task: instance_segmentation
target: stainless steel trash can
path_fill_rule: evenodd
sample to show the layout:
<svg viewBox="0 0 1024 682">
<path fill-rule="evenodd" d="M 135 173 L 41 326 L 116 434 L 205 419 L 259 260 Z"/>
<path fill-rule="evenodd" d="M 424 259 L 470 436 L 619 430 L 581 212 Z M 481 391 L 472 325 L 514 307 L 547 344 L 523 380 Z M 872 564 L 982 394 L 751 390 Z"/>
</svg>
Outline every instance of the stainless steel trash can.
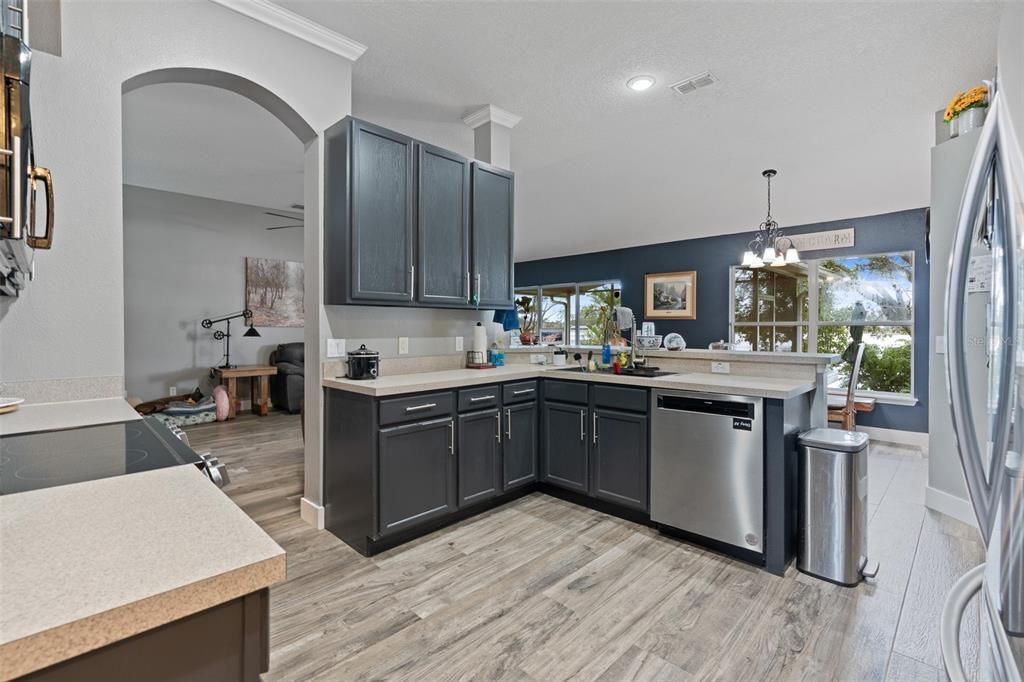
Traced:
<svg viewBox="0 0 1024 682">
<path fill-rule="evenodd" d="M 874 577 L 878 563 L 869 562 L 867 556 L 867 469 L 868 437 L 863 433 L 817 427 L 799 437 L 799 532 L 797 568 L 803 572 L 841 585 L 856 585 L 864 577 Z"/>
</svg>

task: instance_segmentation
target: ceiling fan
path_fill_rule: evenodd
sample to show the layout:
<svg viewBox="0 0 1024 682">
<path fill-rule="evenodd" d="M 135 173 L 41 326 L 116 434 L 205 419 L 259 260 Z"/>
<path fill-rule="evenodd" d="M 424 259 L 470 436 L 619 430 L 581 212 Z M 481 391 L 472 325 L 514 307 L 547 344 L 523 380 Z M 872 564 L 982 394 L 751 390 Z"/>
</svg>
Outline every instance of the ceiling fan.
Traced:
<svg viewBox="0 0 1024 682">
<path fill-rule="evenodd" d="M 288 224 L 264 228 L 267 230 L 273 230 L 303 227 L 302 216 L 304 209 L 304 204 L 292 204 L 290 207 L 298 212 L 298 215 L 272 211 L 264 211 L 265 215 L 283 218 L 293 221 L 299 221 L 292 224 Z"/>
</svg>

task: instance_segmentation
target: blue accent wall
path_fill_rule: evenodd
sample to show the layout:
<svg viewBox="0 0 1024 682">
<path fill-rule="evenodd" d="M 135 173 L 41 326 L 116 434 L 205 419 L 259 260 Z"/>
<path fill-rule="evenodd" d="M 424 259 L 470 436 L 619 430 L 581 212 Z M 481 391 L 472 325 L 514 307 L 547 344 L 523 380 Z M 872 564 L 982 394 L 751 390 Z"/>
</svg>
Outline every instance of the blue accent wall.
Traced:
<svg viewBox="0 0 1024 682">
<path fill-rule="evenodd" d="M 737 264 L 753 233 L 747 232 L 515 263 L 515 281 L 516 287 L 582 281 L 619 280 L 622 284 L 623 305 L 631 307 L 642 319 L 644 274 L 695 270 L 697 274 L 697 319 L 692 321 L 657 320 L 657 333 L 679 332 L 691 348 L 706 348 L 712 341 L 728 338 L 730 267 Z M 879 215 L 784 228 L 790 235 L 855 227 L 855 247 L 809 252 L 805 256 L 815 258 L 913 250 L 915 255 L 914 394 L 918 401 L 916 406 L 877 405 L 873 413 L 858 413 L 858 424 L 926 433 L 928 426 L 928 387 L 929 267 L 925 260 L 926 209 L 920 208 Z"/>
</svg>

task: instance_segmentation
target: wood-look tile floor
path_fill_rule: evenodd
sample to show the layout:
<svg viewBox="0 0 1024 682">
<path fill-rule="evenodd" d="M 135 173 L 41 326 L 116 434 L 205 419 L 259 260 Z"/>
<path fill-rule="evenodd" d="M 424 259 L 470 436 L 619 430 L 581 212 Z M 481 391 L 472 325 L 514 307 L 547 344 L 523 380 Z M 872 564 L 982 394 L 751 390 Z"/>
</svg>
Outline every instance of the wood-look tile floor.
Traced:
<svg viewBox="0 0 1024 682">
<path fill-rule="evenodd" d="M 873 443 L 869 466 L 869 553 L 882 564 L 875 583 L 844 589 L 791 570 L 782 578 L 661 535 L 653 530 L 538 493 L 371 558 L 363 557 L 325 531 L 315 531 L 300 520 L 298 510 L 302 489 L 302 443 L 298 418 L 274 412 L 264 419 L 245 415 L 226 423 L 187 428 L 194 448 L 212 451 L 227 463 L 233 483 L 224 490 L 288 552 L 288 581 L 271 589 L 271 667 L 266 680 L 408 679 L 413 680 L 760 680 L 765 679 L 944 680 L 937 634 L 940 613 L 947 590 L 960 575 L 984 559 L 977 530 L 923 508 L 927 461 L 919 450 Z M 979 617 L 976 607 L 964 620 L 964 657 L 969 669 L 977 670 Z"/>
</svg>

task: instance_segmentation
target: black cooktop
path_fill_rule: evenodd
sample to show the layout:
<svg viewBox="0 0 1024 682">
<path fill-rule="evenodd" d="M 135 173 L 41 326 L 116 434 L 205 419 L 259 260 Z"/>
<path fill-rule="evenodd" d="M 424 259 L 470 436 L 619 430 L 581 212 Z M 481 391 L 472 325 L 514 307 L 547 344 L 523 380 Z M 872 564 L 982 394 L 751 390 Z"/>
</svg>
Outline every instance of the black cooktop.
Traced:
<svg viewBox="0 0 1024 682">
<path fill-rule="evenodd" d="M 186 464 L 201 464 L 202 459 L 158 420 L 148 417 L 138 420 L 78 428 L 0 436 L 0 495 L 16 493 Z"/>
</svg>

